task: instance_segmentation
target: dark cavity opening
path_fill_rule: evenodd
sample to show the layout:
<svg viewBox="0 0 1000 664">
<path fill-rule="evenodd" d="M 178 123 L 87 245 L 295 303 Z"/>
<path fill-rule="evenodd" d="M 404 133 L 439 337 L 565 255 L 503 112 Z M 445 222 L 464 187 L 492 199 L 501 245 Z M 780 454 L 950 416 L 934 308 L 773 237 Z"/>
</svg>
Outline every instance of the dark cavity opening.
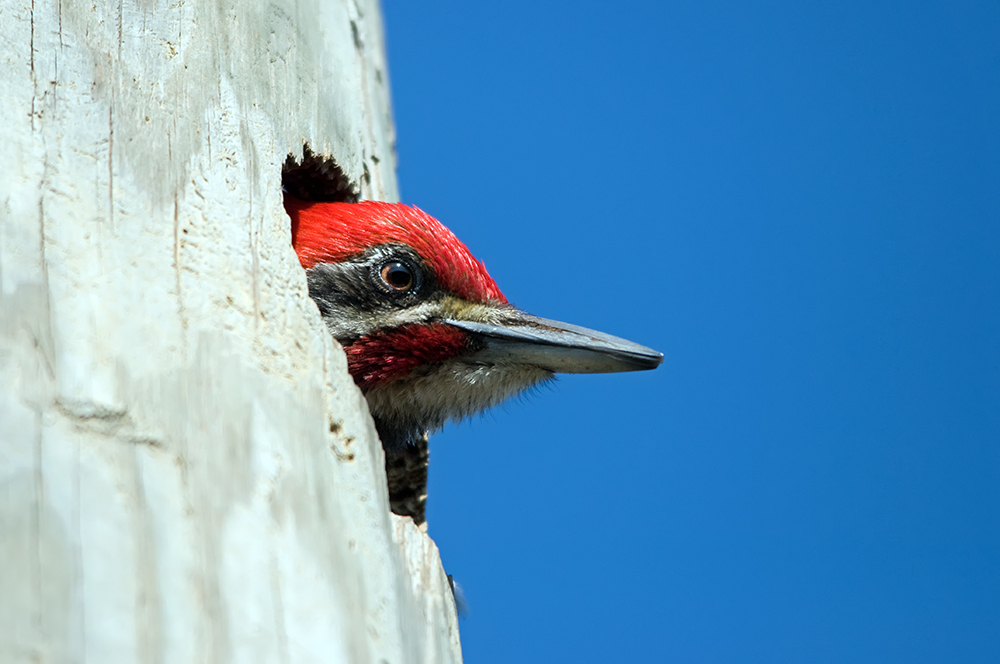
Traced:
<svg viewBox="0 0 1000 664">
<path fill-rule="evenodd" d="M 289 154 L 282 168 L 282 184 L 285 195 L 307 201 L 320 202 L 357 202 L 360 191 L 359 183 L 350 181 L 334 158 L 317 155 L 304 143 L 301 156 Z"/>
</svg>

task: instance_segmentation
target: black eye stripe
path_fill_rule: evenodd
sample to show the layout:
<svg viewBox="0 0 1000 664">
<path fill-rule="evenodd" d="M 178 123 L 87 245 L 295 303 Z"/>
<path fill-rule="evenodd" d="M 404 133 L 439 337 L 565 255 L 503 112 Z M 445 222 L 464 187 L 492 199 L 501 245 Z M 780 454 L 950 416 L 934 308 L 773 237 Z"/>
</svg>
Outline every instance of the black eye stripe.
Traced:
<svg viewBox="0 0 1000 664">
<path fill-rule="evenodd" d="M 412 306 L 420 302 L 431 302 L 443 294 L 438 285 L 432 267 L 426 264 L 418 253 L 406 245 L 385 244 L 371 248 L 363 254 L 337 263 L 319 263 L 306 271 L 309 285 L 309 293 L 330 325 L 330 321 L 336 319 L 338 309 L 368 314 L 377 312 L 386 315 Z M 356 330 L 344 324 L 333 335 L 341 341 L 357 337 Z M 407 273 L 398 274 L 395 264 L 399 264 L 411 275 L 412 281 L 407 287 L 402 277 Z M 383 268 L 390 268 L 383 277 Z"/>
</svg>

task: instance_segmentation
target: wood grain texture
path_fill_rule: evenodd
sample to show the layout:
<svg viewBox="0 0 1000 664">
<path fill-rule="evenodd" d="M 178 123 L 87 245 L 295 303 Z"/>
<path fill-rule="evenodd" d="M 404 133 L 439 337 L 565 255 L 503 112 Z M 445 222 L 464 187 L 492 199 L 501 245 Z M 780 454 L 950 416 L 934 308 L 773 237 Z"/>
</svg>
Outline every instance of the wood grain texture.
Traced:
<svg viewBox="0 0 1000 664">
<path fill-rule="evenodd" d="M 0 0 L 0 376 L 0 662 L 448 662 L 461 660 L 453 598 L 434 543 L 410 522 L 389 514 L 382 453 L 364 402 L 346 371 L 346 361 L 323 327 L 292 249 L 281 197 L 281 169 L 289 153 L 301 155 L 304 144 L 336 161 L 363 198 L 396 200 L 394 141 L 378 3 L 372 0 L 246 2 L 165 0 L 97 1 Z"/>
</svg>

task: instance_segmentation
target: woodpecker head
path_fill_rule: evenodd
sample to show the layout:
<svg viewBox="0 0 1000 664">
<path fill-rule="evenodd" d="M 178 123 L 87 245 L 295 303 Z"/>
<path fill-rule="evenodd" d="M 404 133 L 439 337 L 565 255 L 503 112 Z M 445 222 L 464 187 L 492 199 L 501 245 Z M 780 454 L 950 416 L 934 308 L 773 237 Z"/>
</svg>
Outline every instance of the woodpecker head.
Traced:
<svg viewBox="0 0 1000 664">
<path fill-rule="evenodd" d="M 446 227 L 417 208 L 392 203 L 310 203 L 286 198 L 296 252 L 307 273 L 309 290 L 331 334 L 342 344 L 347 355 L 349 370 L 366 397 L 383 445 L 391 452 L 452 420 L 457 420 L 493 406 L 557 373 L 597 373 L 653 369 L 662 362 L 662 354 L 631 342 L 580 327 L 531 316 L 510 305 L 484 267 Z"/>
</svg>

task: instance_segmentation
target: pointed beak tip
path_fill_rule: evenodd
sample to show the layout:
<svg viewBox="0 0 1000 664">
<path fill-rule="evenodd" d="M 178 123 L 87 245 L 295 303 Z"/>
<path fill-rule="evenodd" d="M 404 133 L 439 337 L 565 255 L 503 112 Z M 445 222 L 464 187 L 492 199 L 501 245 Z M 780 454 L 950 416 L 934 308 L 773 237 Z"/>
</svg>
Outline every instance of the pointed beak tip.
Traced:
<svg viewBox="0 0 1000 664">
<path fill-rule="evenodd" d="M 662 363 L 664 359 L 663 353 L 650 349 L 650 353 L 643 357 L 643 365 L 639 370 L 650 370 L 658 368 Z"/>
<path fill-rule="evenodd" d="M 644 371 L 656 369 L 662 364 L 664 357 L 662 353 L 637 344 L 627 352 L 617 351 L 610 352 L 619 363 L 620 368 L 612 370 L 619 372 Z"/>
</svg>

